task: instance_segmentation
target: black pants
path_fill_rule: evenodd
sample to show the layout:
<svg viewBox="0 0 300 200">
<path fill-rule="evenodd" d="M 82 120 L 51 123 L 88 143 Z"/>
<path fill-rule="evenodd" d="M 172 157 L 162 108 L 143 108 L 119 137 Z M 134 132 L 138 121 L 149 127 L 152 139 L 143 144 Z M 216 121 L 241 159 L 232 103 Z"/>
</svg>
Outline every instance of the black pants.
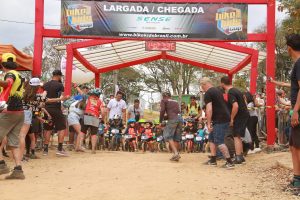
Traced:
<svg viewBox="0 0 300 200">
<path fill-rule="evenodd" d="M 26 154 L 30 154 L 31 138 L 30 140 L 30 138 L 28 134 L 27 134 L 25 138 L 25 143 L 26 147 L 25 145 L 26 149 Z"/>
<path fill-rule="evenodd" d="M 258 117 L 256 116 L 251 116 L 248 120 L 247 127 L 251 135 L 252 140 L 255 146 L 255 148 L 259 148 L 259 140 L 257 134 L 257 129 Z"/>
</svg>

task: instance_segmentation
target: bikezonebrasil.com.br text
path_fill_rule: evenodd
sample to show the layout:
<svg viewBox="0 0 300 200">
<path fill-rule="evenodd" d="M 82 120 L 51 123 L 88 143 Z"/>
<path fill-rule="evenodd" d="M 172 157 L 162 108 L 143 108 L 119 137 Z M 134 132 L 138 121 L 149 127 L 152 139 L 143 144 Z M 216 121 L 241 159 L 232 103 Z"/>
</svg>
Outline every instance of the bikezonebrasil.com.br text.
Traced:
<svg viewBox="0 0 300 200">
<path fill-rule="evenodd" d="M 131 37 L 140 38 L 171 38 L 184 39 L 188 38 L 188 35 L 186 34 L 165 34 L 149 33 L 119 33 L 119 37 L 124 37 L 133 38 Z"/>
</svg>

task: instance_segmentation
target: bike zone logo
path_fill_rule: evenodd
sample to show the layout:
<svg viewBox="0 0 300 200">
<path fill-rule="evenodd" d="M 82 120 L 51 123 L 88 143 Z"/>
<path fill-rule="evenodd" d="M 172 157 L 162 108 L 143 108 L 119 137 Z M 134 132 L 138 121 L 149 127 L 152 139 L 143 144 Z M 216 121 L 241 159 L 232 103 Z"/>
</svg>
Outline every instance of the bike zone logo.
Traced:
<svg viewBox="0 0 300 200">
<path fill-rule="evenodd" d="M 242 31 L 243 27 L 242 22 L 242 14 L 240 9 L 229 7 L 226 7 L 218 9 L 216 15 L 217 27 L 220 31 L 227 35 L 230 35 L 236 32 Z"/>
<path fill-rule="evenodd" d="M 89 28 L 93 28 L 93 22 L 92 18 L 91 7 L 89 6 L 84 5 L 80 4 L 76 4 L 74 5 L 69 5 L 67 9 L 66 10 L 66 14 L 69 27 L 70 26 L 75 30 L 79 32 L 80 32 L 85 29 Z"/>
</svg>

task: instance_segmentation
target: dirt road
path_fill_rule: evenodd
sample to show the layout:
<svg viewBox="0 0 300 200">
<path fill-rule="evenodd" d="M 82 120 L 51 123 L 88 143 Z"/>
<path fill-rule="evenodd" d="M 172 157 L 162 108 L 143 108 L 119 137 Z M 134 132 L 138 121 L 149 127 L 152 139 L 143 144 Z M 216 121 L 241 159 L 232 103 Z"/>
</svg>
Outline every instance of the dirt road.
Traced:
<svg viewBox="0 0 300 200">
<path fill-rule="evenodd" d="M 288 153 L 268 154 L 260 154 L 252 155 L 247 158 L 247 164 L 243 166 L 237 167 L 233 170 L 228 170 L 220 168 L 221 162 L 217 168 L 201 164 L 208 159 L 206 154 L 182 154 L 182 160 L 178 163 L 173 163 L 168 160 L 171 155 L 164 153 L 147 153 L 99 152 L 94 155 L 87 153 L 82 154 L 72 153 L 70 157 L 66 158 L 57 158 L 52 151 L 49 157 L 36 160 L 32 160 L 24 165 L 26 180 L 22 181 L 8 181 L 4 180 L 4 176 L 0 176 L 0 200 L 15 200 L 19 199 L 32 200 L 38 199 L 41 200 L 92 200 L 97 199 L 106 200 L 166 200 L 170 199 L 174 200 L 211 199 L 228 199 L 232 200 L 237 199 L 251 200 L 258 199 L 287 200 L 296 198 L 282 192 L 280 186 L 276 180 L 280 175 L 274 176 L 274 172 L 272 168 L 275 164 L 277 160 L 283 156 L 288 156 Z M 8 164 L 12 167 L 12 162 Z M 268 177 L 266 180 L 264 176 Z"/>
</svg>

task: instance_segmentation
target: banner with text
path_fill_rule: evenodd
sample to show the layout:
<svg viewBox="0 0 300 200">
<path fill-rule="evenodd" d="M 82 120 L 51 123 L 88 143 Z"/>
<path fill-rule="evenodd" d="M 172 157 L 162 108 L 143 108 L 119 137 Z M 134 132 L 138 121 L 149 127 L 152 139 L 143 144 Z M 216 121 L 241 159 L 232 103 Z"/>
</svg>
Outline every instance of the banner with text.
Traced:
<svg viewBox="0 0 300 200">
<path fill-rule="evenodd" d="M 61 31 L 62 35 L 85 36 L 114 37 L 127 38 L 164 39 L 184 40 L 187 39 L 203 39 L 242 40 L 247 39 L 247 30 L 248 8 L 248 4 L 195 4 L 189 3 L 183 4 L 149 3 L 116 2 L 100 1 L 78 1 L 62 0 Z"/>
</svg>

